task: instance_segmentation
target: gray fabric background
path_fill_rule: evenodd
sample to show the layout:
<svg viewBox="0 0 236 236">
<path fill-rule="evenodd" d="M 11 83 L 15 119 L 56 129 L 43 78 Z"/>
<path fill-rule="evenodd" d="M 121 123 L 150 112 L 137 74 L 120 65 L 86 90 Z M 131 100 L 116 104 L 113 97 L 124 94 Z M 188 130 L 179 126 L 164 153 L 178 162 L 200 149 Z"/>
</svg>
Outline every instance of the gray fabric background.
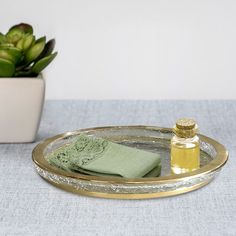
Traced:
<svg viewBox="0 0 236 236">
<path fill-rule="evenodd" d="M 69 193 L 54 187 L 47 183 L 37 175 L 33 168 L 31 158 L 31 152 L 37 143 L 25 144 L 0 144 L 0 235 L 130 235 L 202 235 L 206 236 L 211 235 L 236 235 L 236 182 L 235 178 L 236 166 L 235 156 L 236 152 L 236 101 L 47 101 L 45 107 L 37 141 L 66 131 L 95 126 L 116 125 L 141 124 L 171 127 L 177 118 L 184 117 L 194 117 L 198 122 L 201 133 L 211 137 L 224 144 L 230 152 L 230 159 L 216 180 L 205 187 L 196 191 L 182 195 L 168 198 L 145 200 L 112 200 L 87 197 Z"/>
</svg>

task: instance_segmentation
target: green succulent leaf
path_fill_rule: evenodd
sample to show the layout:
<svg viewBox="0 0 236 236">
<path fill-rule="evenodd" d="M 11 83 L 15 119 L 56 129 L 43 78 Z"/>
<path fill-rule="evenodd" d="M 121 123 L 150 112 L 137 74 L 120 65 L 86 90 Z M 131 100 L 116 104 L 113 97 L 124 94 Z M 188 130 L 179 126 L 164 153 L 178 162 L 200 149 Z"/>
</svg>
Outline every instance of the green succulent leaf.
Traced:
<svg viewBox="0 0 236 236">
<path fill-rule="evenodd" d="M 40 59 L 49 55 L 53 52 L 55 45 L 56 41 L 55 43 L 55 39 L 52 39 L 48 41 L 45 45 L 44 49 L 40 55 L 37 59 L 37 60 L 41 60 Z"/>
<path fill-rule="evenodd" d="M 31 70 L 28 70 L 26 71 L 16 71 L 14 75 L 14 77 L 34 77 L 38 75 L 36 73 L 35 75 L 32 71 L 31 73 Z"/>
<path fill-rule="evenodd" d="M 33 34 L 33 27 L 30 25 L 25 23 L 21 23 L 16 25 L 15 25 L 11 27 L 9 31 L 13 30 L 14 29 L 19 29 L 25 33 L 25 34 L 30 33 L 28 34 Z"/>
<path fill-rule="evenodd" d="M 11 61 L 1 58 L 0 59 L 0 77 L 9 77 L 13 76 L 13 75 L 15 71 L 15 66 Z"/>
<path fill-rule="evenodd" d="M 0 46 L 2 43 L 6 43 L 7 41 L 6 36 L 0 32 Z"/>
<path fill-rule="evenodd" d="M 44 36 L 40 38 L 35 41 L 35 43 L 43 42 L 46 43 L 46 36 Z"/>
<path fill-rule="evenodd" d="M 35 41 L 35 36 L 31 34 L 31 35 L 26 36 L 24 39 L 23 46 L 23 50 L 25 51 L 29 49 L 33 44 Z"/>
<path fill-rule="evenodd" d="M 33 73 L 38 74 L 52 62 L 57 55 L 57 52 L 54 53 L 49 55 L 41 59 L 34 64 L 31 70 Z"/>
<path fill-rule="evenodd" d="M 39 56 L 42 52 L 45 46 L 46 38 L 47 37 L 43 37 L 39 39 L 38 39 L 33 46 L 28 49 L 25 55 L 25 61 L 26 63 L 30 63 L 32 62 L 39 57 Z"/>
<path fill-rule="evenodd" d="M 8 42 L 14 44 L 16 44 L 24 35 L 24 31 L 20 30 L 22 29 L 16 28 L 12 28 L 14 29 L 10 29 L 6 35 L 7 39 Z"/>
<path fill-rule="evenodd" d="M 3 48 L 14 47 L 14 44 L 8 43 L 2 43 L 1 45 L 0 43 L 0 47 Z"/>
<path fill-rule="evenodd" d="M 24 38 L 22 38 L 17 42 L 16 47 L 19 48 L 21 50 L 23 50 L 24 46 Z"/>
<path fill-rule="evenodd" d="M 22 53 L 21 52 L 18 48 L 12 47 L 1 47 L 0 45 L 0 58 L 8 60 L 15 64 L 17 64 L 21 61 L 22 57 Z"/>
</svg>

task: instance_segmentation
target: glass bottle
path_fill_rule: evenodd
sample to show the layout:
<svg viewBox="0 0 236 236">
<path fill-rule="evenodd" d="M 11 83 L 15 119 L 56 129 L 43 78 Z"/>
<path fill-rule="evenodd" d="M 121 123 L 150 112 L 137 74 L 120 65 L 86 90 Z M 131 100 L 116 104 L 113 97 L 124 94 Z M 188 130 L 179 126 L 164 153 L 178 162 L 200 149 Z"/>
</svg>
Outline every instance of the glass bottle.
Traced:
<svg viewBox="0 0 236 236">
<path fill-rule="evenodd" d="M 194 120 L 185 118 L 177 120 L 176 124 L 173 129 L 174 135 L 171 140 L 171 169 L 172 173 L 177 174 L 185 173 L 188 172 L 193 171 L 199 168 L 200 166 L 200 149 L 199 138 L 196 134 L 198 128 L 197 125 Z"/>
</svg>

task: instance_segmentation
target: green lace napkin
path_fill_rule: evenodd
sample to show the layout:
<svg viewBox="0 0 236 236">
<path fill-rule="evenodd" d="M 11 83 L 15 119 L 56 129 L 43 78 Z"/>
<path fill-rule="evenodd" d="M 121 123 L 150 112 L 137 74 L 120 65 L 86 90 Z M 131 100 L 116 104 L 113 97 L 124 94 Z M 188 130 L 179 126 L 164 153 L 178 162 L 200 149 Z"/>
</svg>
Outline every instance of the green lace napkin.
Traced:
<svg viewBox="0 0 236 236">
<path fill-rule="evenodd" d="M 154 153 L 149 152 L 134 148 L 129 147 L 111 142 L 100 138 L 91 137 L 83 134 L 79 135 L 74 143 L 58 149 L 58 150 L 47 156 L 49 163 L 67 171 L 77 171 L 93 175 L 110 175 L 121 176 L 129 178 L 148 177 L 158 176 L 161 170 L 160 159 L 159 155 Z"/>
</svg>

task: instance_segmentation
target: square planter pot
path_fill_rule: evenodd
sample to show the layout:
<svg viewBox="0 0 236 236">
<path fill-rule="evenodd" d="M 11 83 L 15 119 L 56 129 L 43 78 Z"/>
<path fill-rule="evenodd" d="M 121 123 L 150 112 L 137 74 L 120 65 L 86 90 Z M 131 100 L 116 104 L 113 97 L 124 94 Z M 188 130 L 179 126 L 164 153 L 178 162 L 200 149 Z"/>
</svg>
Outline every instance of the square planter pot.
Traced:
<svg viewBox="0 0 236 236">
<path fill-rule="evenodd" d="M 37 132 L 39 127 L 45 96 L 45 82 L 41 75 L 36 78 L 0 78 L 0 143 L 11 143 L 32 142 L 35 140 Z"/>
</svg>

